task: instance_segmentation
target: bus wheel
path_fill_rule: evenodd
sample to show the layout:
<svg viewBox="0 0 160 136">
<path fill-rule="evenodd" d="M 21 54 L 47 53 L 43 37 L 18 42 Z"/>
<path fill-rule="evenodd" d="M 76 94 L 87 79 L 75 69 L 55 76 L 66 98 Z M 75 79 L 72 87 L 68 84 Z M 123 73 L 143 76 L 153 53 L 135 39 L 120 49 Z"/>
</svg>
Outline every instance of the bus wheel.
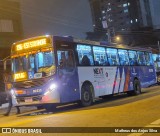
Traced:
<svg viewBox="0 0 160 136">
<path fill-rule="evenodd" d="M 133 93 L 134 95 L 138 95 L 141 94 L 141 88 L 140 81 L 136 79 L 135 78 L 133 85 L 133 89 L 134 89 Z"/>
<path fill-rule="evenodd" d="M 45 104 L 44 107 L 45 108 L 47 112 L 52 112 L 56 110 L 56 105 L 54 104 Z"/>
<path fill-rule="evenodd" d="M 86 84 L 82 86 L 81 95 L 81 105 L 87 107 L 85 106 L 89 106 L 93 104 L 93 86 L 90 84 Z"/>
</svg>

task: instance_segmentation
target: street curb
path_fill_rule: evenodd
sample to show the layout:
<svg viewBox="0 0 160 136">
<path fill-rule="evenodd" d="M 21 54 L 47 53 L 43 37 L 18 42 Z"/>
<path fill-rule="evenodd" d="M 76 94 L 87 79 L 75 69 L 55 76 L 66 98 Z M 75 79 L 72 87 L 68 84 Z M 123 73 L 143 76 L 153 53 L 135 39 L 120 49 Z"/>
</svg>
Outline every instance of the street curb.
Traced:
<svg viewBox="0 0 160 136">
<path fill-rule="evenodd" d="M 1 105 L 0 108 L 1 109 L 7 108 L 9 104 L 10 103 L 5 103 Z"/>
</svg>

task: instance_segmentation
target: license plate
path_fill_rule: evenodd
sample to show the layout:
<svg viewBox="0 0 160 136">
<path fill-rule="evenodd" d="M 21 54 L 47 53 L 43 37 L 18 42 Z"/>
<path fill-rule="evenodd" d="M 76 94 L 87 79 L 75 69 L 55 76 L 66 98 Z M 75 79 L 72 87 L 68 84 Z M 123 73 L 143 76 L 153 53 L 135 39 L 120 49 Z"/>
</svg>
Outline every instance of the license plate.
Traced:
<svg viewBox="0 0 160 136">
<path fill-rule="evenodd" d="M 25 98 L 25 102 L 29 103 L 32 102 L 32 98 Z"/>
</svg>

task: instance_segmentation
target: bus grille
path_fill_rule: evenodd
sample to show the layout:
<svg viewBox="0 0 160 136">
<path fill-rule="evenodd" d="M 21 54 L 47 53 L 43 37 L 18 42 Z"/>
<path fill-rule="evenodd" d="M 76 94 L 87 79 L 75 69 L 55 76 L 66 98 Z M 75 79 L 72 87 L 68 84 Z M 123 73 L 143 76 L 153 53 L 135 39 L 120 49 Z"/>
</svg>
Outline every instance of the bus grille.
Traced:
<svg viewBox="0 0 160 136">
<path fill-rule="evenodd" d="M 40 79 L 36 80 L 33 80 L 29 81 L 19 82 L 13 84 L 13 87 L 17 89 L 26 89 L 36 87 L 42 86 L 46 81 L 46 79 Z"/>
</svg>

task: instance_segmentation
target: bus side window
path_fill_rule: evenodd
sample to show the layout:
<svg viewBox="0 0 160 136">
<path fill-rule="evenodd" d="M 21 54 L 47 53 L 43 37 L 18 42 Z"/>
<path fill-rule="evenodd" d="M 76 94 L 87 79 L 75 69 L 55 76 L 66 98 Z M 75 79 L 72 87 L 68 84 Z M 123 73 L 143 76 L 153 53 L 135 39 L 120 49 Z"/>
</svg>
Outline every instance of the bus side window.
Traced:
<svg viewBox="0 0 160 136">
<path fill-rule="evenodd" d="M 152 54 L 148 52 L 145 52 L 146 65 L 149 66 L 153 65 Z"/>
<path fill-rule="evenodd" d="M 107 48 L 106 50 L 108 58 L 109 65 L 111 66 L 115 66 L 119 65 L 119 60 L 118 56 L 117 49 L 111 48 Z"/>
<path fill-rule="evenodd" d="M 136 51 L 132 51 L 130 50 L 128 51 L 129 57 L 129 62 L 131 66 L 133 66 L 137 65 L 137 58 Z"/>
<path fill-rule="evenodd" d="M 153 53 L 149 53 L 150 61 L 150 65 L 154 66 L 152 65 L 154 65 L 152 54 Z"/>
<path fill-rule="evenodd" d="M 104 66 L 108 65 L 108 61 L 106 56 L 105 49 L 104 47 L 99 47 L 93 46 L 94 60 L 96 66 L 100 66 L 98 65 L 103 66 Z"/>
<path fill-rule="evenodd" d="M 91 46 L 87 45 L 85 45 L 77 44 L 77 50 L 78 54 L 79 64 L 82 66 L 87 66 L 94 65 L 93 60 L 93 56 Z"/>
<path fill-rule="evenodd" d="M 146 65 L 145 57 L 144 52 L 140 51 L 138 51 L 137 54 L 138 61 L 138 65 L 142 65 L 142 66 Z"/>
<path fill-rule="evenodd" d="M 129 65 L 129 59 L 127 50 L 118 49 L 118 52 L 120 61 L 120 65 Z"/>
<path fill-rule="evenodd" d="M 58 60 L 58 64 L 60 69 L 66 69 L 70 71 L 72 71 L 75 66 L 75 64 L 73 56 L 73 51 L 69 50 L 63 51 L 64 50 L 60 51 L 57 51 Z"/>
<path fill-rule="evenodd" d="M 81 65 L 86 66 L 90 66 L 90 59 L 86 56 L 88 55 L 84 55 L 81 62 Z"/>
</svg>

